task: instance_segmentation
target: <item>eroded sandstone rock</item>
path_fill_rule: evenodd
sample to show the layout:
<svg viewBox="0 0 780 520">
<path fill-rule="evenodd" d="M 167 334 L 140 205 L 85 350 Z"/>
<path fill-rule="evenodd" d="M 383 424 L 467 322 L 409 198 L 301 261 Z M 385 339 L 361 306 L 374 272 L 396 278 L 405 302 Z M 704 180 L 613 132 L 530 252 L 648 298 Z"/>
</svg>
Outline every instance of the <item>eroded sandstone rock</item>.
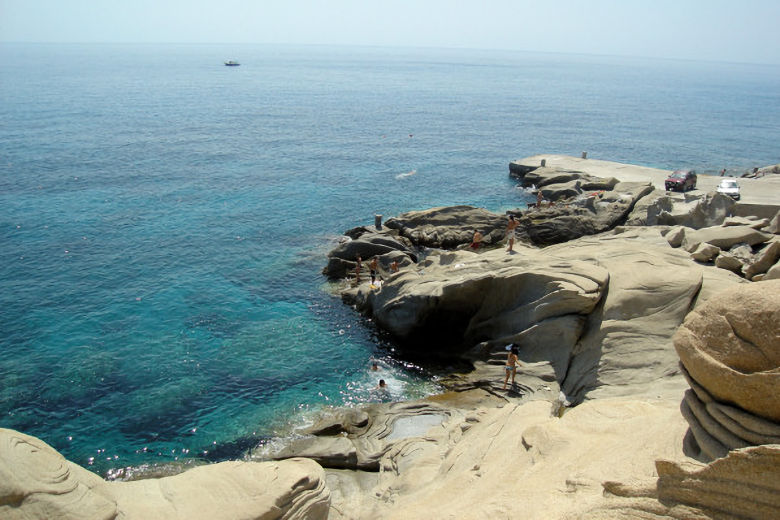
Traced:
<svg viewBox="0 0 780 520">
<path fill-rule="evenodd" d="M 247 519 L 324 519 L 328 517 L 330 497 L 322 468 L 311 460 L 301 459 L 270 463 L 228 462 L 198 467 L 175 476 L 129 482 L 106 482 L 96 475 L 68 461 L 54 449 L 39 439 L 12 430 L 0 429 L 0 518 L 11 520 L 88 520 L 99 519 L 146 520 L 151 518 L 220 520 Z"/>
<path fill-rule="evenodd" d="M 670 519 L 680 520 L 717 518 L 762 520 L 775 518 L 780 510 L 780 446 L 770 445 L 742 449 L 731 452 L 725 457 L 706 465 L 689 462 L 658 460 L 656 464 L 658 478 L 655 482 L 631 483 L 605 482 L 604 487 L 608 499 L 606 505 L 579 516 L 581 520 L 591 520 L 609 518 L 651 518 L 659 520 Z"/>
<path fill-rule="evenodd" d="M 751 445 L 759 441 L 780 441 L 780 398 L 776 391 L 780 382 L 780 281 L 773 280 L 752 284 L 745 284 L 726 290 L 692 312 L 675 334 L 674 343 L 693 391 L 687 393 L 681 408 L 699 447 L 708 459 L 723 457 L 731 450 Z"/>
<path fill-rule="evenodd" d="M 690 252 L 694 251 L 701 243 L 707 243 L 718 247 L 723 250 L 728 250 L 733 246 L 737 244 L 745 243 L 751 246 L 769 241 L 773 235 L 761 232 L 749 226 L 713 226 L 691 231 L 686 231 L 681 247 Z"/>
</svg>

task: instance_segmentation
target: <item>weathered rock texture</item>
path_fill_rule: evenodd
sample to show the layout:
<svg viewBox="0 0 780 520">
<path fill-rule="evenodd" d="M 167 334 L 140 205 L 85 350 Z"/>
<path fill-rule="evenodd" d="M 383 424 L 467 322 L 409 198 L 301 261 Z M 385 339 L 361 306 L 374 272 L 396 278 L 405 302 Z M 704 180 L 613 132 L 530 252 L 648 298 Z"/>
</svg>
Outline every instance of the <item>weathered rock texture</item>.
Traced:
<svg viewBox="0 0 780 520">
<path fill-rule="evenodd" d="M 601 483 L 607 480 L 650 480 L 655 474 L 655 459 L 684 460 L 681 439 L 686 427 L 674 400 L 660 399 L 644 402 L 627 399 L 609 399 L 590 401 L 567 411 L 561 418 L 551 415 L 550 404 L 544 401 L 486 401 L 484 391 L 475 390 L 458 394 L 446 394 L 426 405 L 424 414 L 409 416 L 409 409 L 399 410 L 404 415 L 392 421 L 378 420 L 390 433 L 374 439 L 384 447 L 377 472 L 346 472 L 342 470 L 327 470 L 329 483 L 334 488 L 330 520 L 373 518 L 380 519 L 411 519 L 456 518 L 460 519 L 511 518 L 543 519 L 568 518 L 584 509 L 606 503 Z"/>
<path fill-rule="evenodd" d="M 484 235 L 483 244 L 487 245 L 500 243 L 504 237 L 508 217 L 493 213 L 483 209 L 470 206 L 451 206 L 434 208 L 422 211 L 414 211 L 405 213 L 387 220 L 385 225 L 389 228 L 398 231 L 402 237 L 409 239 L 412 243 L 418 246 L 452 249 L 462 245 L 471 243 L 475 231 L 479 230 Z"/>
<path fill-rule="evenodd" d="M 712 299 L 690 314 L 674 336 L 674 344 L 692 388 L 686 395 L 681 410 L 690 424 L 691 431 L 703 453 L 710 459 L 725 456 L 729 450 L 759 444 L 780 442 L 780 397 L 776 391 L 780 386 L 780 281 L 772 280 L 734 287 Z"/>
<path fill-rule="evenodd" d="M 382 269 L 389 270 L 389 265 L 395 260 L 399 266 L 406 266 L 416 262 L 417 258 L 407 243 L 392 234 L 364 228 L 356 228 L 348 233 L 339 245 L 328 253 L 328 263 L 322 273 L 330 278 L 343 278 L 354 274 L 358 255 L 362 260 L 362 276 L 368 276 L 368 262 L 371 257 L 378 256 Z"/>
<path fill-rule="evenodd" d="M 661 520 L 670 519 L 680 520 L 697 519 L 729 519 L 764 520 L 775 518 L 780 510 L 780 445 L 771 445 L 734 450 L 726 457 L 706 465 L 689 462 L 658 460 L 656 466 L 658 477 L 656 481 L 623 483 L 612 481 L 604 482 L 606 504 L 576 517 L 580 520 L 613 519 L 632 519 L 636 518 Z"/>
<path fill-rule="evenodd" d="M 564 242 L 583 236 L 597 234 L 611 229 L 623 223 L 637 201 L 652 191 L 653 187 L 648 183 L 618 183 L 609 191 L 590 193 L 575 192 L 564 202 L 524 213 L 520 219 L 520 225 L 535 244 L 546 245 Z"/>
<path fill-rule="evenodd" d="M 7 520 L 87 520 L 98 519 L 147 520 L 152 518 L 221 520 L 242 519 L 326 519 L 331 501 L 322 468 L 311 460 L 301 459 L 270 463 L 230 462 L 198 467 L 175 476 L 130 482 L 106 482 L 96 475 L 68 461 L 55 450 L 39 439 L 12 430 L 0 429 L 0 518 Z"/>
<path fill-rule="evenodd" d="M 348 291 L 342 297 L 373 317 L 378 325 L 398 338 L 405 347 L 429 353 L 445 352 L 451 357 L 470 349 L 470 356 L 487 361 L 471 377 L 475 386 L 502 382 L 501 356 L 505 356 L 504 346 L 511 342 L 519 343 L 521 360 L 527 363 L 550 363 L 550 372 L 540 367 L 538 377 L 545 379 L 551 371 L 571 402 L 579 402 L 589 393 L 595 396 L 617 395 L 680 385 L 678 360 L 669 338 L 701 296 L 741 280 L 727 272 L 697 265 L 682 251 L 670 249 L 657 229 L 621 228 L 612 232 L 542 249 L 521 248 L 513 255 L 500 250 L 482 253 L 452 252 L 431 255 L 415 269 L 408 269 L 390 277 L 379 292 L 364 285 Z"/>
</svg>

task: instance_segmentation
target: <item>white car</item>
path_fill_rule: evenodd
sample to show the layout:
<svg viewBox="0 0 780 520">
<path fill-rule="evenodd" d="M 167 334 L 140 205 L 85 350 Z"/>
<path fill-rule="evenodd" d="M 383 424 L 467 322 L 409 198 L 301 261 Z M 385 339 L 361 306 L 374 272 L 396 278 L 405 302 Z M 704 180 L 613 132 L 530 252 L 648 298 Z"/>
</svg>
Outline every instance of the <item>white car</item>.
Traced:
<svg viewBox="0 0 780 520">
<path fill-rule="evenodd" d="M 740 188 L 736 180 L 730 179 L 723 179 L 720 183 L 717 188 L 717 192 L 722 193 L 731 197 L 736 200 L 740 200 Z"/>
</svg>

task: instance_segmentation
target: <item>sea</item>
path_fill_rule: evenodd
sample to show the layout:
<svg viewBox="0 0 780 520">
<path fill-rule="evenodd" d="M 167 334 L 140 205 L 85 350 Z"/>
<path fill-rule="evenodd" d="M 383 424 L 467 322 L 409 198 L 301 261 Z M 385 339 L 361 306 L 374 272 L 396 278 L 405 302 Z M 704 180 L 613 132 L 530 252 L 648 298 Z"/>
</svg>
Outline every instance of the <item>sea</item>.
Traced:
<svg viewBox="0 0 780 520">
<path fill-rule="evenodd" d="M 69 459 L 111 479 L 167 467 L 240 458 L 250 449 L 296 433 L 329 407 L 418 398 L 438 392 L 447 361 L 403 357 L 369 319 L 343 303 L 321 273 L 328 253 L 346 230 L 408 211 L 464 203 L 499 212 L 524 206 L 530 196 L 508 177 L 508 162 L 535 154 L 567 154 L 668 169 L 689 168 L 712 175 L 724 168 L 732 175 L 780 161 L 780 66 L 483 50 L 313 46 L 0 44 L 0 425 L 41 438 Z M 374 390 L 380 377 L 389 382 L 386 393 Z"/>
</svg>

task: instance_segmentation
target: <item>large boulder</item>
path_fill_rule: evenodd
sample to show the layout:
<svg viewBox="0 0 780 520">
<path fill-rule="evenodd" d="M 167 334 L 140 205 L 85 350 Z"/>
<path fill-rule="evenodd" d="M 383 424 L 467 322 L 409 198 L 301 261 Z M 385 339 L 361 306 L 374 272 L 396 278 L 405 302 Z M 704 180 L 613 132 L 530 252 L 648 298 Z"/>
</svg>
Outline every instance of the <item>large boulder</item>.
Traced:
<svg viewBox="0 0 780 520">
<path fill-rule="evenodd" d="M 749 226 L 713 226 L 691 231 L 686 231 L 685 236 L 682 242 L 682 247 L 687 251 L 692 252 L 702 243 L 707 243 L 718 247 L 722 250 L 728 250 L 733 246 L 737 244 L 744 243 L 753 246 L 769 241 L 773 236 L 759 231 Z"/>
<path fill-rule="evenodd" d="M 388 233 L 384 232 L 362 232 L 353 239 L 347 235 L 342 240 L 328 255 L 328 263 L 323 269 L 323 274 L 332 279 L 343 278 L 353 273 L 356 266 L 356 261 L 359 255 L 364 263 L 374 256 L 384 258 L 384 263 L 388 263 L 394 260 L 398 261 L 400 265 L 407 265 L 417 261 L 417 257 L 405 243 Z M 368 267 L 364 264 L 363 269 L 367 271 Z"/>
<path fill-rule="evenodd" d="M 534 243 L 540 245 L 549 245 L 569 241 L 583 236 L 597 234 L 611 229 L 623 222 L 636 202 L 655 189 L 648 183 L 620 183 L 614 186 L 614 190 L 597 194 L 591 194 L 569 201 L 565 204 L 557 204 L 553 206 L 524 213 L 519 220 L 520 226 Z"/>
<path fill-rule="evenodd" d="M 756 275 L 765 273 L 776 264 L 780 258 L 780 241 L 775 240 L 756 254 L 756 260 L 747 267 L 744 271 L 746 278 L 752 281 Z"/>
<path fill-rule="evenodd" d="M 408 239 L 417 246 L 451 249 L 471 243 L 475 231 L 480 231 L 483 235 L 483 244 L 487 245 L 499 243 L 504 237 L 508 217 L 490 212 L 484 209 L 470 206 L 451 206 L 434 208 L 422 211 L 414 211 L 405 213 L 387 220 L 386 227 L 396 230 L 404 237 Z"/>
<path fill-rule="evenodd" d="M 728 450 L 751 444 L 751 437 L 741 430 L 754 430 L 759 422 L 776 425 L 774 429 L 769 428 L 770 435 L 780 441 L 780 397 L 776 391 L 780 381 L 780 281 L 772 280 L 736 286 L 726 290 L 692 312 L 674 335 L 674 344 L 693 390 L 686 398 L 683 408 L 697 442 L 705 454 L 712 458 L 723 456 Z M 711 403 L 725 405 L 755 419 L 748 424 L 733 415 L 727 420 L 713 413 Z"/>
<path fill-rule="evenodd" d="M 322 468 L 311 460 L 297 459 L 280 462 L 227 462 L 195 468 L 175 476 L 129 482 L 106 482 L 96 475 L 68 461 L 47 444 L 39 439 L 12 430 L 0 429 L 0 518 L 7 520 L 45 519 L 50 520 L 141 520 L 160 518 L 175 520 L 196 519 L 210 520 L 267 519 L 324 519 L 328 517 L 330 497 Z"/>
<path fill-rule="evenodd" d="M 626 225 L 655 225 L 684 226 L 695 229 L 720 225 L 732 213 L 735 202 L 729 197 L 719 193 L 695 194 L 686 193 L 680 194 L 674 194 L 670 192 L 654 192 L 638 202 L 626 221 Z"/>
<path fill-rule="evenodd" d="M 418 265 L 419 270 L 407 270 L 389 280 L 379 292 L 361 287 L 344 295 L 358 304 L 358 308 L 372 315 L 377 324 L 405 344 L 430 349 L 468 347 L 478 342 L 519 332 L 535 323 L 561 315 L 588 314 L 598 301 L 607 279 L 607 273 L 595 265 L 556 258 L 546 258 L 535 250 L 528 248 L 517 254 L 494 251 L 478 255 L 470 252 L 433 253 Z"/>
</svg>

